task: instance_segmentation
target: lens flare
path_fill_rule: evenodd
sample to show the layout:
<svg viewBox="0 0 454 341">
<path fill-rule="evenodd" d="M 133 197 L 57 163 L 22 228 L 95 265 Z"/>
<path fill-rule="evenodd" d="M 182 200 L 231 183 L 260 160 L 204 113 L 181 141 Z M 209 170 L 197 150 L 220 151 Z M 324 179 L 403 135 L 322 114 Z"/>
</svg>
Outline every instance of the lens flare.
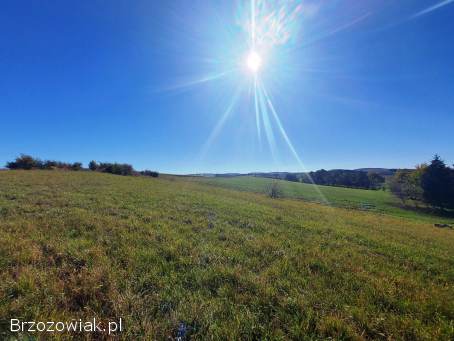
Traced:
<svg viewBox="0 0 454 341">
<path fill-rule="evenodd" d="M 289 154 L 300 171 L 306 173 L 309 179 L 315 185 L 306 169 L 298 152 L 280 117 L 280 112 L 277 104 L 273 103 L 272 91 L 268 91 L 266 84 L 271 80 L 278 86 L 280 77 L 292 70 L 293 60 L 290 54 L 299 47 L 297 38 L 303 19 L 317 12 L 318 5 L 308 4 L 306 0 L 240 0 L 238 4 L 237 28 L 225 31 L 227 39 L 220 49 L 218 57 L 210 57 L 206 76 L 179 85 L 185 88 L 216 81 L 225 84 L 232 82 L 239 83 L 236 91 L 221 113 L 219 118 L 202 148 L 200 154 L 200 160 L 202 160 L 229 120 L 234 119 L 234 114 L 240 106 L 244 109 L 244 97 L 247 97 L 251 114 L 255 115 L 255 124 L 259 153 L 270 152 L 274 166 L 280 167 L 283 151 Z M 332 35 L 343 30 L 367 18 L 369 14 L 328 33 Z M 322 192 L 316 187 L 320 202 L 328 203 Z M 244 77 L 244 70 L 252 77 Z M 249 93 L 245 93 L 245 88 L 249 88 Z M 228 93 L 221 96 L 229 98 Z M 262 147 L 268 143 L 268 149 Z"/>
<path fill-rule="evenodd" d="M 255 51 L 251 51 L 248 56 L 247 59 L 247 66 L 248 68 L 251 72 L 256 73 L 259 71 L 262 66 L 262 59 L 260 55 L 256 52 Z"/>
</svg>

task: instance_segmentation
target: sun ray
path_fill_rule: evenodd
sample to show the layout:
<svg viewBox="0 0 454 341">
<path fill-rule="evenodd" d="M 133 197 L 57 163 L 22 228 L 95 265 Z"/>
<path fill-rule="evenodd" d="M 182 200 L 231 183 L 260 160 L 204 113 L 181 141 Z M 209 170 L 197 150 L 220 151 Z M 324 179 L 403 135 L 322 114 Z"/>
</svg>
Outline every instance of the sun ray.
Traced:
<svg viewBox="0 0 454 341">
<path fill-rule="evenodd" d="M 298 154 L 290 139 L 287 134 L 285 130 L 270 98 L 263 84 L 259 85 L 270 110 L 277 124 L 279 130 L 287 145 L 302 171 L 306 173 L 308 178 L 315 187 L 316 191 L 320 196 L 324 203 L 329 204 L 329 202 L 320 190 L 311 177 L 307 169 Z"/>
<path fill-rule="evenodd" d="M 430 13 L 441 8 L 451 4 L 454 3 L 454 0 L 444 0 L 446 1 L 441 1 L 441 2 L 423 10 L 417 13 L 410 17 L 410 19 L 415 19 L 422 16 Z"/>
<path fill-rule="evenodd" d="M 250 0 L 247 16 L 242 16 L 241 26 L 247 34 L 244 44 L 249 50 L 242 55 L 238 65 L 238 69 L 246 69 L 246 78 L 249 82 L 248 90 L 239 88 L 233 97 L 209 135 L 201 150 L 200 157 L 203 158 L 224 127 L 226 122 L 234 111 L 240 94 L 245 90 L 246 94 L 251 98 L 259 145 L 262 146 L 262 134 L 268 145 L 270 153 L 275 165 L 279 166 L 278 158 L 279 158 L 277 139 L 281 136 L 300 168 L 307 174 L 306 168 L 288 135 L 265 87 L 261 80 L 261 73 L 266 71 L 265 67 L 269 67 L 269 72 L 273 72 L 272 58 L 275 51 L 280 56 L 288 50 L 284 45 L 291 41 L 298 21 L 297 17 L 302 11 L 302 4 L 279 1 Z M 213 81 L 226 76 L 235 69 L 217 74 L 212 74 L 198 80 L 179 85 L 181 87 L 189 87 Z M 333 34 L 348 28 L 367 18 L 366 15 L 329 33 Z M 326 199 L 316 185 L 321 201 L 328 203 Z M 280 65 L 280 71 L 285 71 L 290 65 Z"/>
<path fill-rule="evenodd" d="M 221 79 L 233 73 L 237 69 L 232 69 L 213 74 L 209 74 L 205 76 L 198 79 L 192 80 L 171 86 L 161 89 L 161 91 L 171 91 L 185 89 L 189 89 L 195 86 Z"/>
<path fill-rule="evenodd" d="M 259 102 L 259 107 L 266 136 L 267 140 L 273 160 L 277 163 L 276 152 L 276 144 L 271 122 L 266 104 L 263 92 L 259 89 L 261 88 L 259 86 L 257 91 Z"/>
<path fill-rule="evenodd" d="M 221 131 L 225 123 L 234 109 L 240 95 L 241 91 L 241 87 L 237 89 L 230 102 L 223 114 L 211 132 L 207 140 L 204 144 L 201 150 L 199 155 L 199 159 L 203 159 L 205 156 L 208 150 Z"/>
<path fill-rule="evenodd" d="M 254 99 L 255 109 L 256 121 L 256 125 L 259 142 L 261 142 L 261 129 L 260 112 L 259 108 L 257 90 L 258 92 L 257 85 L 257 77 L 255 77 L 254 82 Z"/>
</svg>

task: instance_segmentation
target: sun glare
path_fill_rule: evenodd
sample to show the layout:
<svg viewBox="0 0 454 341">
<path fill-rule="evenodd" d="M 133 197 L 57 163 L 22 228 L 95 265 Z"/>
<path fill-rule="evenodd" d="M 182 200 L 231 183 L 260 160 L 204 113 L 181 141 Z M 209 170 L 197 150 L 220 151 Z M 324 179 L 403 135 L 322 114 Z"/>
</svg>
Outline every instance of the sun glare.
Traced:
<svg viewBox="0 0 454 341">
<path fill-rule="evenodd" d="M 257 73 L 261 67 L 262 65 L 262 59 L 258 53 L 254 51 L 251 51 L 248 56 L 247 59 L 247 66 L 250 71 L 254 73 Z"/>
</svg>

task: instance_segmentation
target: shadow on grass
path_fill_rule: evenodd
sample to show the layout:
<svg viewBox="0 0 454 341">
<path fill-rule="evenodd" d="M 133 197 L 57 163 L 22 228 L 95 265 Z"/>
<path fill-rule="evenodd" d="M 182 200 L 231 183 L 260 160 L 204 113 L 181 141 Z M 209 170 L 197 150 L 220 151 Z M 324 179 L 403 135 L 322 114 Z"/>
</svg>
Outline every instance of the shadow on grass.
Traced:
<svg viewBox="0 0 454 341">
<path fill-rule="evenodd" d="M 396 203 L 397 204 L 392 204 L 393 207 L 417 213 L 428 215 L 433 217 L 446 218 L 454 218 L 454 210 L 444 209 L 434 208 L 426 206 L 417 206 L 413 204 L 413 205 L 408 204 Z"/>
</svg>

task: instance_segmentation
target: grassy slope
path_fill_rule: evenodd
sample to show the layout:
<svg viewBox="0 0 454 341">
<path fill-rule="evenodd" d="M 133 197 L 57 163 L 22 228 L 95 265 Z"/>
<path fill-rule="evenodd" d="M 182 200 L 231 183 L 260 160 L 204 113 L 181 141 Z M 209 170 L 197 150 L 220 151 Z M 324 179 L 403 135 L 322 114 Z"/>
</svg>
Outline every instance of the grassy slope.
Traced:
<svg viewBox="0 0 454 341">
<path fill-rule="evenodd" d="M 125 321 L 124 339 L 152 338 L 163 339 L 174 335 L 179 321 L 184 321 L 191 329 L 192 337 L 199 339 L 315 338 L 434 339 L 454 339 L 454 231 L 434 228 L 431 223 L 292 200 L 271 200 L 262 195 L 231 190 L 180 179 L 159 179 L 124 177 L 80 172 L 13 171 L 0 173 L 0 320 L 18 316 L 28 320 L 62 320 L 97 315 L 103 318 L 122 317 Z"/>
<path fill-rule="evenodd" d="M 414 218 L 419 220 L 423 220 L 441 222 L 454 222 L 454 219 L 439 217 L 416 211 L 402 208 L 399 200 L 386 191 L 376 190 L 378 191 L 346 188 L 329 186 L 316 186 L 309 184 L 298 183 L 280 180 L 278 182 L 283 192 L 284 197 L 296 199 L 302 199 L 317 202 L 327 202 L 332 205 L 338 207 L 360 209 L 366 209 L 395 216 Z M 193 178 L 193 180 L 221 187 L 258 193 L 265 193 L 269 185 L 277 180 L 266 178 L 245 176 L 228 178 L 227 177 L 207 178 Z"/>
</svg>

